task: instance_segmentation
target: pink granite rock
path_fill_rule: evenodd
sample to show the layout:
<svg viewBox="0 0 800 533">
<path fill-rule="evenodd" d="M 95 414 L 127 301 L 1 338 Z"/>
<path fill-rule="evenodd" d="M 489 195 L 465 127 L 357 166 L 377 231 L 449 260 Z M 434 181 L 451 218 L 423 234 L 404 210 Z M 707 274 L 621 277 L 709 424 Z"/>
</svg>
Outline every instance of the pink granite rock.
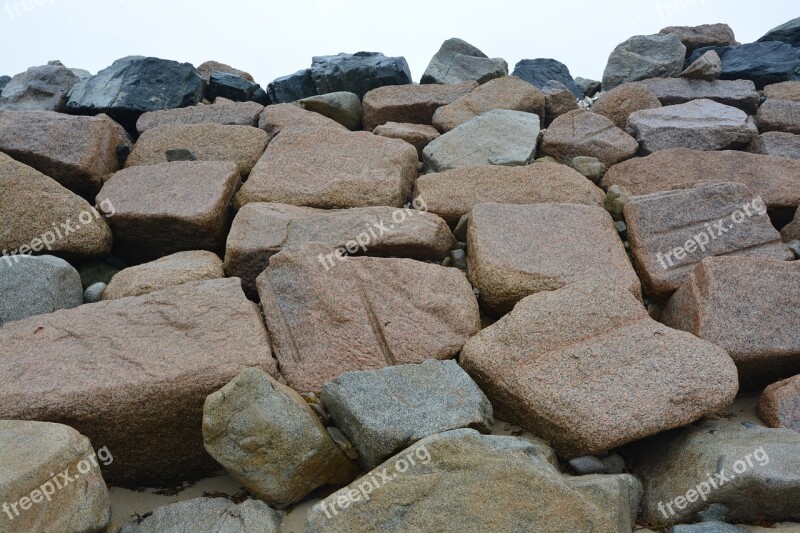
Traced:
<svg viewBox="0 0 800 533">
<path fill-rule="evenodd" d="M 370 131 L 383 124 L 394 122 L 430 125 L 435 111 L 439 108 L 450 103 L 467 94 L 478 86 L 477 82 L 472 81 L 463 83 L 441 85 L 437 84 L 384 86 L 372 90 L 366 93 L 362 101 L 364 129 Z"/>
</svg>

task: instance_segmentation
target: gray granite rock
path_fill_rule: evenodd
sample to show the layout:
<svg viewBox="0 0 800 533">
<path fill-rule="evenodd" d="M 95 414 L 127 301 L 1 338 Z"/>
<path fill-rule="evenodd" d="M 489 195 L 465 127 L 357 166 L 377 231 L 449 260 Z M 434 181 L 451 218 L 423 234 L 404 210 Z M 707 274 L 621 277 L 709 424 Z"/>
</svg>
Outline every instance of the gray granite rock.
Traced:
<svg viewBox="0 0 800 533">
<path fill-rule="evenodd" d="M 3 89 L 0 98 L 0 109 L 34 111 L 41 110 L 65 112 L 68 99 L 68 94 L 74 85 L 80 81 L 79 77 L 58 61 L 54 61 L 42 66 L 32 67 L 22 73 L 15 75 Z"/>
<path fill-rule="evenodd" d="M 617 46 L 609 57 L 603 76 L 602 85 L 604 90 L 609 90 L 621 84 L 651 78 L 677 76 L 683 70 L 686 48 L 676 34 L 665 35 L 646 35 L 634 36 Z"/>
<path fill-rule="evenodd" d="M 794 159 L 800 159 L 800 135 L 782 132 L 767 132 L 753 138 L 748 148 L 749 152 L 754 153 Z"/>
<path fill-rule="evenodd" d="M 308 97 L 301 100 L 297 103 L 304 109 L 321 114 L 336 121 L 351 130 L 356 130 L 360 129 L 362 121 L 362 107 L 360 97 L 354 93 L 342 91 L 321 95 Z"/>
<path fill-rule="evenodd" d="M 602 83 L 599 81 L 591 79 L 579 77 L 576 77 L 574 81 L 582 91 L 586 97 L 591 97 L 600 92 L 602 88 Z"/>
<path fill-rule="evenodd" d="M 713 50 L 709 50 L 688 66 L 680 75 L 681 78 L 696 79 L 710 81 L 718 80 L 721 75 L 722 71 L 722 64 L 718 54 Z"/>
<path fill-rule="evenodd" d="M 498 58 L 489 58 L 477 48 L 458 38 L 452 38 L 445 41 L 431 60 L 422 77 L 420 83 L 424 84 L 428 83 L 447 84 L 474 81 L 484 83 L 492 79 L 508 75 L 508 66 L 505 60 Z"/>
<path fill-rule="evenodd" d="M 12 255 L 0 257 L 0 326 L 9 322 L 33 316 L 76 307 L 83 303 L 83 291 L 79 274 L 71 265 L 62 259 L 49 255 L 39 256 Z"/>
<path fill-rule="evenodd" d="M 107 287 L 106 283 L 99 282 L 93 284 L 87 288 L 84 292 L 84 303 L 96 303 L 102 300 L 103 293 Z"/>
<path fill-rule="evenodd" d="M 637 84 L 644 85 L 658 98 L 662 105 L 676 105 L 699 99 L 708 99 L 723 104 L 741 109 L 749 115 L 754 115 L 760 104 L 760 97 L 753 82 L 749 80 L 721 80 L 711 81 L 681 78 L 653 78 L 637 82 Z"/>
<path fill-rule="evenodd" d="M 141 519 L 133 521 L 123 526 L 120 533 L 174 533 L 191 531 L 193 533 L 279 533 L 282 515 L 259 500 L 247 500 L 238 505 L 227 498 L 214 498 L 202 497 L 176 503 L 158 508 Z"/>
</svg>

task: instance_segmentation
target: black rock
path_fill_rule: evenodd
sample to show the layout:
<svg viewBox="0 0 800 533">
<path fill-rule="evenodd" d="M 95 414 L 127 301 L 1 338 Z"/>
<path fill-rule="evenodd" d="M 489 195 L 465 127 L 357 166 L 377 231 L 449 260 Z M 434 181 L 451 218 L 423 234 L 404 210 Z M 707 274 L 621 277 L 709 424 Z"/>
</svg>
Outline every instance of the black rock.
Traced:
<svg viewBox="0 0 800 533">
<path fill-rule="evenodd" d="M 267 92 L 259 85 L 249 100 L 258 103 L 265 106 L 269 104 L 270 102 Z"/>
<path fill-rule="evenodd" d="M 318 56 L 312 58 L 312 64 L 310 70 L 312 79 L 318 95 L 341 91 L 356 93 L 361 99 L 369 91 L 376 88 L 389 85 L 402 85 L 412 83 L 409 67 L 404 57 L 388 57 L 376 52 L 358 52 L 354 54 L 341 54 L 330 56 Z"/>
<path fill-rule="evenodd" d="M 800 17 L 792 20 L 771 30 L 757 41 L 760 42 L 777 41 L 787 43 L 794 47 L 800 47 Z"/>
<path fill-rule="evenodd" d="M 197 159 L 195 155 L 191 151 L 187 149 L 169 149 L 165 151 L 165 153 L 168 162 L 183 161 L 196 161 Z"/>
<path fill-rule="evenodd" d="M 785 43 L 773 41 L 769 42 L 758 42 L 736 46 L 718 47 L 706 47 L 695 50 L 688 58 L 686 62 L 686 68 L 708 50 L 716 50 L 722 61 L 722 72 L 721 79 L 726 80 L 744 79 L 753 81 L 758 89 L 763 89 L 765 85 L 792 80 L 800 80 L 800 50 Z"/>
<path fill-rule="evenodd" d="M 276 79 L 268 85 L 267 92 L 270 103 L 275 104 L 286 103 L 317 95 L 316 88 L 312 79 L 310 69 L 305 69 L 290 75 L 281 77 Z"/>
<path fill-rule="evenodd" d="M 102 70 L 96 75 L 74 86 L 70 94 L 67 109 L 68 113 L 87 115 L 106 113 L 122 125 L 130 132 L 135 132 L 135 122 L 143 112 L 192 106 L 201 101 L 203 96 L 203 81 L 199 72 L 190 63 L 183 63 L 151 57 L 131 56 L 116 61 L 110 66 Z"/>
<path fill-rule="evenodd" d="M 243 102 L 250 101 L 253 97 L 255 93 L 260 87 L 258 84 L 236 75 L 222 72 L 213 72 L 210 78 L 206 94 L 206 98 L 211 101 L 215 100 L 217 97 L 221 97 L 238 102 Z"/>
<path fill-rule="evenodd" d="M 523 59 L 516 64 L 512 75 L 522 79 L 541 89 L 551 80 L 557 81 L 565 85 L 576 97 L 580 99 L 584 98 L 584 93 L 580 87 L 576 84 L 569 71 L 567 66 L 557 60 L 551 59 L 540 58 L 538 59 Z"/>
<path fill-rule="evenodd" d="M 0 96 L 2 93 L 2 91 L 4 87 L 8 84 L 12 77 L 5 75 L 1 76 L 0 77 Z"/>
</svg>

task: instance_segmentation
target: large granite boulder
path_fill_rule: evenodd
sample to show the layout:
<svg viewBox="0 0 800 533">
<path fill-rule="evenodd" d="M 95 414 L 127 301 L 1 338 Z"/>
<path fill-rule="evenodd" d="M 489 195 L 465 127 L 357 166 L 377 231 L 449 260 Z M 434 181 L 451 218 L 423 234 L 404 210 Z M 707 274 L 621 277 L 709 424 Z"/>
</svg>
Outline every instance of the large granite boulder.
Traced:
<svg viewBox="0 0 800 533">
<path fill-rule="evenodd" d="M 393 122 L 389 122 L 377 127 L 372 131 L 376 135 L 391 138 L 400 139 L 414 146 L 417 150 L 419 158 L 421 159 L 424 148 L 431 142 L 440 136 L 439 131 L 432 126 L 420 124 L 401 123 Z M 439 85 L 430 85 L 434 87 Z"/>
<path fill-rule="evenodd" d="M 377 127 L 388 122 L 394 122 L 430 125 L 435 111 L 441 107 L 447 105 L 468 94 L 479 85 L 474 81 L 461 83 L 441 85 L 434 84 L 386 86 L 371 90 L 363 97 L 363 121 L 365 130 L 372 131 Z"/>
<path fill-rule="evenodd" d="M 765 86 L 763 92 L 768 99 L 775 99 L 793 101 L 795 102 L 800 101 L 800 81 L 786 81 Z"/>
<path fill-rule="evenodd" d="M 543 87 L 542 91 L 545 97 L 545 119 L 544 124 L 547 128 L 557 118 L 569 112 L 580 108 L 574 95 L 567 86 L 560 82 L 555 80 L 551 80 Z"/>
<path fill-rule="evenodd" d="M 302 130 L 332 129 L 339 131 L 348 131 L 343 125 L 321 114 L 305 110 L 298 105 L 287 104 L 268 105 L 259 116 L 258 127 L 265 130 L 270 141 L 282 131 L 291 129 Z"/>
<path fill-rule="evenodd" d="M 800 47 L 800 16 L 774 28 L 758 40 L 759 42 L 770 41 L 777 41 L 787 43 L 796 48 Z"/>
<path fill-rule="evenodd" d="M 297 105 L 306 110 L 320 114 L 338 122 L 352 131 L 361 129 L 362 123 L 362 115 L 363 111 L 361 101 L 355 93 L 343 91 L 339 91 L 305 98 L 297 102 Z"/>
<path fill-rule="evenodd" d="M 354 54 L 341 53 L 337 55 L 313 57 L 310 73 L 318 95 L 341 91 L 356 93 L 362 99 L 366 93 L 375 88 L 387 85 L 400 85 L 412 83 L 410 70 L 404 57 L 388 57 L 376 52 L 358 52 Z"/>
<path fill-rule="evenodd" d="M 498 58 L 489 58 L 477 48 L 459 38 L 451 38 L 444 42 L 437 53 L 432 58 L 421 79 L 420 84 L 450 84 L 477 81 L 480 85 L 492 79 L 508 75 L 508 66 L 505 60 Z"/>
<path fill-rule="evenodd" d="M 68 94 L 74 85 L 80 81 L 79 77 L 58 61 L 55 61 L 43 66 L 33 67 L 22 73 L 15 75 L 3 89 L 0 98 L 0 109 L 32 111 L 37 110 L 64 112 L 68 101 Z"/>
<path fill-rule="evenodd" d="M 608 118 L 618 128 L 624 131 L 627 127 L 629 115 L 636 111 L 658 108 L 663 105 L 648 87 L 638 83 L 630 83 L 621 85 L 609 91 L 603 92 L 593 105 L 590 111 Z"/>
<path fill-rule="evenodd" d="M 756 116 L 756 123 L 761 133 L 774 131 L 795 134 L 800 134 L 800 101 L 793 101 L 768 98 L 762 106 L 760 107 Z"/>
<path fill-rule="evenodd" d="M 762 393 L 759 399 L 757 407 L 758 416 L 767 426 L 775 428 L 788 428 L 800 432 L 800 374 L 769 385 Z"/>
<path fill-rule="evenodd" d="M 566 65 L 554 59 L 539 58 L 537 59 L 523 59 L 516 64 L 512 75 L 517 77 L 542 90 L 549 81 L 554 80 L 559 82 L 566 86 L 577 99 L 584 99 L 584 92 L 574 81 Z"/>
<path fill-rule="evenodd" d="M 684 78 L 708 81 L 715 81 L 719 79 L 722 73 L 722 63 L 718 54 L 713 50 L 709 50 L 692 63 L 680 74 L 680 78 Z"/>
<path fill-rule="evenodd" d="M 697 49 L 687 58 L 686 67 L 692 63 L 709 50 L 714 50 L 722 60 L 721 80 L 750 80 L 754 82 L 757 89 L 763 89 L 766 85 L 791 80 L 800 80 L 800 50 L 782 42 L 758 42 L 741 45 L 720 47 L 705 47 Z"/>
<path fill-rule="evenodd" d="M 638 146 L 636 140 L 615 125 L 607 117 L 585 110 L 573 110 L 555 119 L 545 132 L 542 141 L 540 155 L 553 157 L 559 163 L 570 164 L 575 157 L 580 156 L 595 157 L 608 167 L 635 156 Z"/>
<path fill-rule="evenodd" d="M 750 80 L 720 80 L 710 81 L 679 78 L 654 78 L 637 82 L 637 85 L 645 86 L 658 98 L 662 105 L 668 106 L 686 103 L 693 100 L 706 99 L 740 109 L 749 115 L 754 115 L 760 104 L 760 98 L 754 83 Z"/>
<path fill-rule="evenodd" d="M 83 291 L 78 271 L 64 260 L 53 256 L 4 255 L 0 260 L 0 315 L 0 325 L 38 315 L 52 313 L 58 310 L 74 308 L 83 303 Z"/>
<path fill-rule="evenodd" d="M 687 56 L 695 50 L 699 48 L 711 46 L 728 46 L 737 44 L 733 30 L 727 24 L 717 23 L 715 24 L 705 24 L 697 26 L 672 26 L 661 29 L 659 34 L 674 34 L 678 36 L 686 48 Z"/>
<path fill-rule="evenodd" d="M 259 116 L 264 111 L 264 106 L 255 102 L 218 102 L 214 104 L 147 112 L 141 115 L 137 121 L 136 127 L 140 135 L 146 131 L 162 125 L 185 125 L 207 123 L 227 125 L 258 126 Z"/>
<path fill-rule="evenodd" d="M 684 61 L 686 54 L 686 48 L 682 43 L 680 37 L 674 34 L 664 35 L 641 35 L 632 37 L 616 47 L 609 57 L 603 76 L 602 85 L 604 90 L 610 90 L 624 83 L 632 82 L 649 78 L 664 77 L 676 77 L 684 68 Z"/>
<path fill-rule="evenodd" d="M 280 533 L 281 514 L 272 509 L 265 503 L 258 500 L 249 499 L 237 504 L 226 498 L 201 497 L 168 505 L 157 509 L 137 520 L 128 523 L 121 528 L 120 533 L 157 533 L 187 531 L 195 533 Z"/>
<path fill-rule="evenodd" d="M 767 132 L 753 138 L 749 146 L 747 151 L 758 154 L 794 159 L 800 159 L 800 135 L 780 132 Z"/>
</svg>

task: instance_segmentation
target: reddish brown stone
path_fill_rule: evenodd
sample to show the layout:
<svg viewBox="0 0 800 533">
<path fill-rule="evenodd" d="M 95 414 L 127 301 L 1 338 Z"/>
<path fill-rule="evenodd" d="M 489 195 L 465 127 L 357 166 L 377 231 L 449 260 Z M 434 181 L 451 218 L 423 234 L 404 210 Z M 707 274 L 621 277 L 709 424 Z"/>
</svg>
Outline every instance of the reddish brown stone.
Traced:
<svg viewBox="0 0 800 533">
<path fill-rule="evenodd" d="M 783 242 L 789 242 L 793 240 L 800 240 L 800 208 L 795 214 L 794 219 L 781 230 L 781 234 Z"/>
<path fill-rule="evenodd" d="M 800 134 L 800 101 L 793 101 L 773 99 L 768 99 L 760 107 L 756 116 L 756 122 L 758 126 L 758 130 L 763 133 L 773 131 L 796 134 Z"/>
<path fill-rule="evenodd" d="M 625 160 L 633 157 L 638 149 L 638 144 L 635 139 L 614 125 L 610 120 L 603 116 L 586 110 L 575 110 L 558 117 L 545 131 L 539 155 L 552 157 L 558 162 L 569 165 L 576 156 L 584 156 L 595 157 L 608 167 Z"/>
<path fill-rule="evenodd" d="M 768 85 L 764 87 L 764 94 L 769 99 L 787 100 L 788 101 L 800 102 L 800 81 L 787 81 L 784 82 Z"/>
<path fill-rule="evenodd" d="M 393 122 L 430 125 L 435 111 L 440 107 L 446 105 L 467 94 L 478 86 L 477 82 L 472 81 L 463 83 L 438 85 L 440 84 L 386 86 L 374 89 L 365 94 L 362 102 L 364 129 L 370 131 L 383 124 Z"/>
<path fill-rule="evenodd" d="M 264 106 L 254 102 L 217 102 L 212 105 L 205 105 L 148 112 L 141 115 L 136 124 L 139 134 L 162 125 L 185 125 L 205 123 L 212 123 L 226 125 L 258 126 L 259 116 L 264 111 Z"/>
<path fill-rule="evenodd" d="M 676 34 L 687 49 L 687 56 L 691 54 L 696 49 L 708 46 L 731 46 L 737 44 L 733 30 L 727 24 L 718 23 L 714 24 L 705 24 L 697 26 L 672 26 L 664 28 L 658 33 L 663 34 Z"/>
<path fill-rule="evenodd" d="M 211 76 L 214 72 L 220 72 L 238 76 L 252 82 L 254 79 L 252 75 L 244 71 L 237 69 L 226 64 L 211 60 L 200 64 L 197 68 L 203 78 L 207 81 L 209 81 Z"/>
<path fill-rule="evenodd" d="M 422 155 L 422 151 L 429 143 L 437 138 L 441 134 L 432 126 L 416 124 L 389 122 L 373 129 L 376 135 L 392 138 L 401 139 L 411 144 L 417 149 L 420 158 Z"/>
<path fill-rule="evenodd" d="M 349 131 L 343 125 L 321 114 L 303 109 L 297 105 L 287 103 L 267 106 L 259 117 L 259 128 L 264 129 L 271 141 L 279 133 L 286 129 L 297 129 L 314 131 L 323 128 L 330 128 L 337 131 Z"/>
<path fill-rule="evenodd" d="M 800 159 L 800 135 L 780 132 L 767 132 L 753 138 L 748 148 L 748 152 L 779 157 L 784 157 L 792 159 Z"/>
<path fill-rule="evenodd" d="M 646 86 L 635 83 L 622 85 L 602 94 L 592 107 L 592 112 L 604 116 L 613 122 L 616 127 L 624 130 L 627 126 L 628 118 L 630 114 L 636 111 L 661 107 L 660 101 Z"/>
<path fill-rule="evenodd" d="M 792 377 L 772 384 L 765 389 L 758 400 L 757 411 L 759 416 L 767 426 L 774 428 L 784 427 L 800 432 L 800 375 Z"/>
</svg>

